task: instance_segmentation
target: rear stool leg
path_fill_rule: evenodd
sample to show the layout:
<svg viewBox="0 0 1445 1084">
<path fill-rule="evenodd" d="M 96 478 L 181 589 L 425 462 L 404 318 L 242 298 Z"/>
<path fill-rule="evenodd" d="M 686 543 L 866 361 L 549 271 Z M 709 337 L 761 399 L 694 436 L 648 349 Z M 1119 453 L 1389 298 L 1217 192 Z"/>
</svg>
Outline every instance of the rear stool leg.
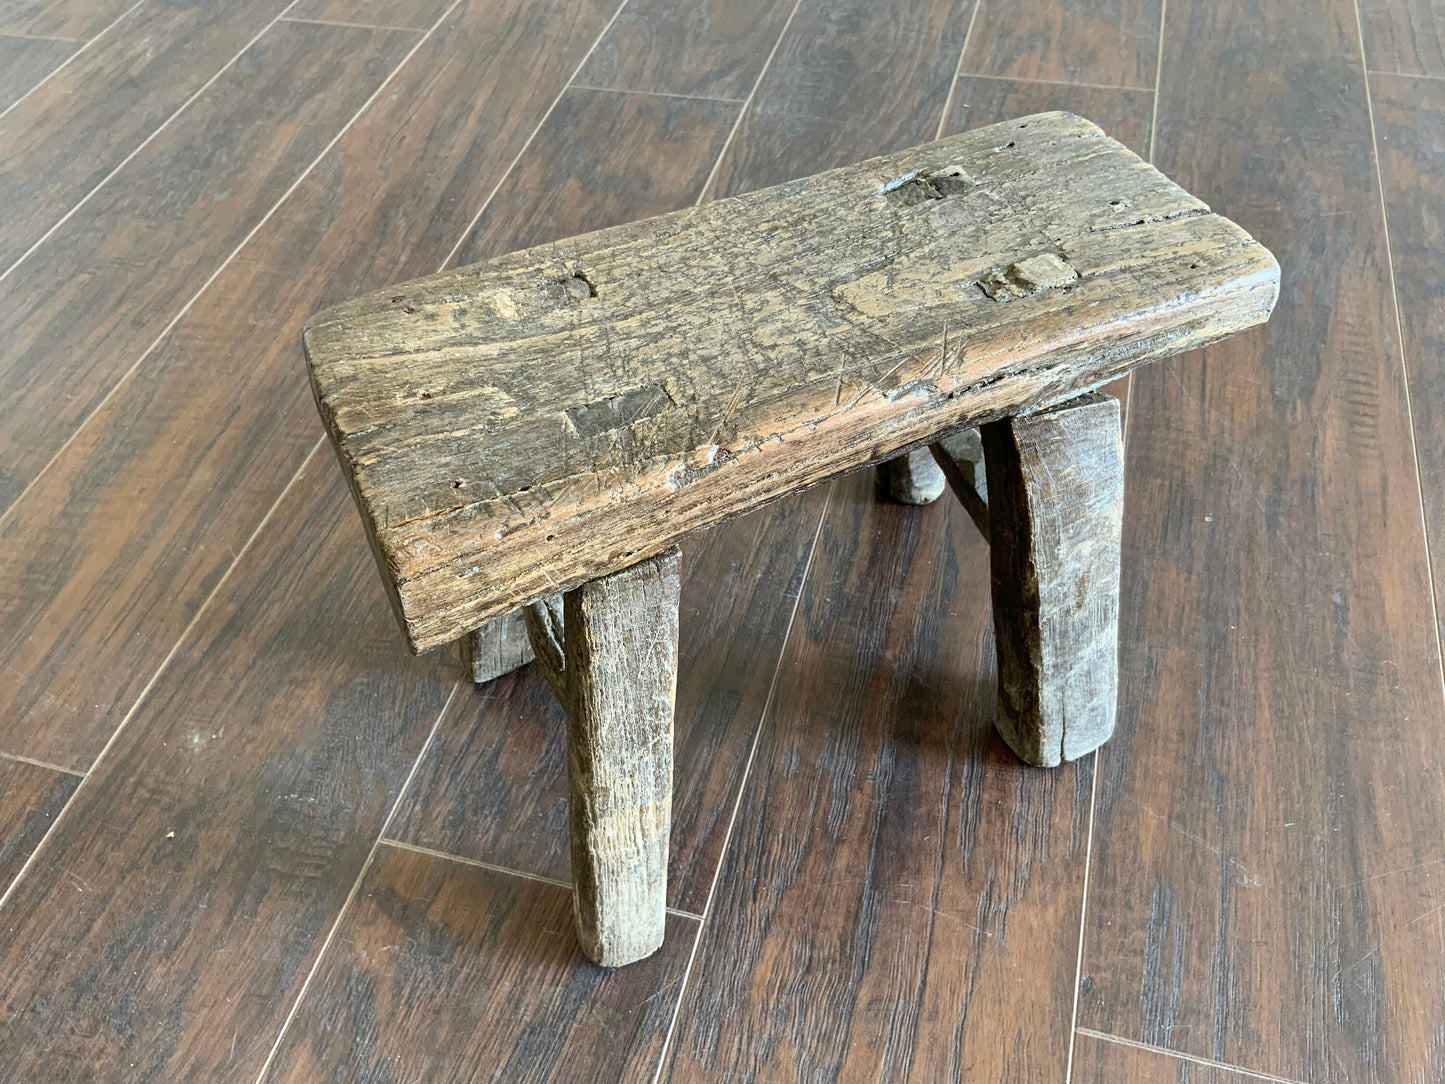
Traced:
<svg viewBox="0 0 1445 1084">
<path fill-rule="evenodd" d="M 679 553 L 673 550 L 568 592 L 562 597 L 560 639 L 555 600 L 532 605 L 527 624 L 542 670 L 568 711 L 569 810 L 575 917 L 581 948 L 597 964 L 616 967 L 648 956 L 663 944 L 672 776 L 673 715 L 678 653 Z"/>
<path fill-rule="evenodd" d="M 522 611 L 516 611 L 490 620 L 484 625 L 463 637 L 459 643 L 464 670 L 474 683 L 480 684 L 491 681 L 533 660 L 533 651 L 528 638 Z"/>
<path fill-rule="evenodd" d="M 987 507 L 999 690 L 997 729 L 1019 757 L 1030 764 L 1052 766 L 1097 749 L 1113 733 L 1116 709 L 1120 548 L 1123 478 L 1119 403 L 1108 395 L 1090 394 L 1048 411 L 982 426 L 987 480 Z"/>
<path fill-rule="evenodd" d="M 945 489 L 945 476 L 927 448 L 921 448 L 879 464 L 877 468 L 879 478 L 891 499 L 900 503 L 919 505 L 927 504 L 937 499 Z"/>
</svg>

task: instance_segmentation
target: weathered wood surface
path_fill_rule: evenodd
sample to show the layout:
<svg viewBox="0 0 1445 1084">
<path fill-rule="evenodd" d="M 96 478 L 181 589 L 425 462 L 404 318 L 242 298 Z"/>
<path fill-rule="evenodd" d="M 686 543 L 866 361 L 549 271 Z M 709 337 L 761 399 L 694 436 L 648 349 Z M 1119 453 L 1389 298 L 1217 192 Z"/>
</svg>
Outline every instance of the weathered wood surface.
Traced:
<svg viewBox="0 0 1445 1084">
<path fill-rule="evenodd" d="M 947 484 L 942 470 L 927 448 L 917 449 L 880 464 L 877 469 L 880 481 L 890 498 L 899 503 L 918 505 L 931 503 L 941 495 Z"/>
<path fill-rule="evenodd" d="M 672 768 L 673 712 L 676 688 L 680 583 L 679 551 L 675 549 L 571 591 L 562 598 L 560 630 L 556 602 L 550 599 L 527 608 L 527 626 L 542 671 L 567 710 L 569 798 L 574 909 L 579 940 L 585 953 L 598 964 L 616 967 L 648 956 L 661 945 L 664 933 Z"/>
<path fill-rule="evenodd" d="M 941 430 L 1067 399 L 1138 364 L 1214 340 L 1266 319 L 1277 295 L 1278 267 L 1267 251 L 1085 120 L 1059 112 L 1007 123 L 762 191 L 530 250 L 337 305 L 309 322 L 305 342 L 318 405 L 353 483 L 409 640 L 416 651 L 456 638 L 489 617 L 656 554 L 690 530 L 926 440 Z"/>
<path fill-rule="evenodd" d="M 929 450 L 943 474 L 947 483 L 966 510 L 985 540 L 990 539 L 987 486 L 982 439 L 978 428 L 969 428 L 935 442 Z"/>
<path fill-rule="evenodd" d="M 1017 755 L 1030 764 L 1052 766 L 1094 750 L 1113 733 L 1117 699 L 1120 548 L 1123 500 L 1123 463 L 1118 400 L 1096 392 L 1047 412 L 990 423 L 982 429 L 988 480 L 992 594 L 999 683 L 998 730 Z"/>
<path fill-rule="evenodd" d="M 459 642 L 459 650 L 464 670 L 475 684 L 488 682 L 531 661 L 534 656 L 522 612 L 515 612 L 488 620 L 484 625 L 463 637 Z"/>
</svg>

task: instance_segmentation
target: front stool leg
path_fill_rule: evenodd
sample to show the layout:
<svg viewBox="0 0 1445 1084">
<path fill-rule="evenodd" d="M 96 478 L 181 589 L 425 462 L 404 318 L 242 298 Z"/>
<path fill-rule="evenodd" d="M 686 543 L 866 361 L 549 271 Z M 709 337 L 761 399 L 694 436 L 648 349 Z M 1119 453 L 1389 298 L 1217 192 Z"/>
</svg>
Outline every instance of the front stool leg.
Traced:
<svg viewBox="0 0 1445 1084">
<path fill-rule="evenodd" d="M 905 504 L 922 505 L 930 503 L 941 495 L 946 485 L 944 475 L 927 448 L 921 448 L 879 464 L 877 470 L 879 479 L 889 497 L 894 501 Z"/>
<path fill-rule="evenodd" d="M 569 811 L 575 920 L 582 950 L 599 965 L 618 966 L 644 958 L 661 947 L 664 935 L 671 802 L 673 718 L 678 653 L 679 551 L 675 549 L 570 591 L 561 598 L 560 616 L 554 599 L 529 606 L 527 626 L 541 669 L 566 709 L 568 720 Z"/>
<path fill-rule="evenodd" d="M 981 427 L 986 470 L 992 593 L 999 682 L 997 729 L 1018 756 L 1032 765 L 1053 766 L 1097 749 L 1113 732 L 1116 716 L 1120 549 L 1123 477 L 1119 403 L 1107 395 L 1092 393 L 1038 414 L 1004 420 Z"/>
</svg>

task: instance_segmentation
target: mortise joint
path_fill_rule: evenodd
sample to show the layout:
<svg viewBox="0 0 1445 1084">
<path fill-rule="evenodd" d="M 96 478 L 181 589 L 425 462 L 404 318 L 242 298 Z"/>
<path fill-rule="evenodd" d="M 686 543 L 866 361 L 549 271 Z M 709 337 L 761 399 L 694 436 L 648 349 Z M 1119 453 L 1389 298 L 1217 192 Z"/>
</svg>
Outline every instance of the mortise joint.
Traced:
<svg viewBox="0 0 1445 1084">
<path fill-rule="evenodd" d="M 583 272 L 578 271 L 548 282 L 545 287 L 546 293 L 555 300 L 565 302 L 581 302 L 598 296 L 595 287 Z"/>
<path fill-rule="evenodd" d="M 1077 271 L 1064 259 L 1053 253 L 1045 253 L 1016 262 L 1002 271 L 992 271 L 978 280 L 977 285 L 988 298 L 998 301 L 1009 301 L 1053 288 L 1064 287 L 1080 277 Z"/>
<path fill-rule="evenodd" d="M 941 200 L 948 196 L 962 194 L 978 183 L 961 170 L 953 169 L 945 172 L 933 173 L 918 171 L 906 175 L 883 186 L 884 199 L 893 206 L 911 207 L 930 201 Z"/>
</svg>

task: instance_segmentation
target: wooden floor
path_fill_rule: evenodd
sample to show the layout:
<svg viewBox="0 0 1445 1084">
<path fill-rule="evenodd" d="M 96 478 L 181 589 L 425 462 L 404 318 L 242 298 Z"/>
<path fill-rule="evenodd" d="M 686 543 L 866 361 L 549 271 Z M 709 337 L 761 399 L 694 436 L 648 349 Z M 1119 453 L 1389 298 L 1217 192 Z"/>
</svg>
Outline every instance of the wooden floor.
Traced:
<svg viewBox="0 0 1445 1084">
<path fill-rule="evenodd" d="M 1440 1084 L 1445 1078 L 1445 708 L 1437 580 L 1445 579 L 1445 0 L 292 0 L 0 0 L 0 1082 L 882 1081 Z M 669 940 L 653 959 L 610 973 L 583 961 L 569 922 L 561 714 L 531 668 L 479 689 L 462 683 L 455 653 L 408 656 L 313 407 L 300 361 L 299 328 L 320 305 L 461 262 L 781 181 L 1015 115 L 1058 107 L 1087 115 L 1261 239 L 1284 268 L 1280 305 L 1267 328 L 1138 373 L 1128 391 L 1120 729 L 1100 754 L 1050 772 L 1021 767 L 990 731 L 995 686 L 984 544 L 950 500 L 919 510 L 875 501 L 870 476 L 854 475 L 694 538 L 686 545 Z"/>
</svg>

